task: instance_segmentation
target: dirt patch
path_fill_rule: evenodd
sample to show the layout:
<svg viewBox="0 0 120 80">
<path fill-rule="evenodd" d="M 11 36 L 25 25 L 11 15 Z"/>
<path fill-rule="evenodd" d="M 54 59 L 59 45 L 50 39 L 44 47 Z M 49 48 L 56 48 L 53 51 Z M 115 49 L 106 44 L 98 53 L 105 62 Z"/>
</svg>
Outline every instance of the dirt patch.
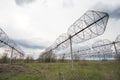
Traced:
<svg viewBox="0 0 120 80">
<path fill-rule="evenodd" d="M 0 73 L 4 73 L 15 72 L 26 72 L 28 70 L 22 66 L 18 65 L 14 65 L 4 64 L 0 64 Z"/>
</svg>

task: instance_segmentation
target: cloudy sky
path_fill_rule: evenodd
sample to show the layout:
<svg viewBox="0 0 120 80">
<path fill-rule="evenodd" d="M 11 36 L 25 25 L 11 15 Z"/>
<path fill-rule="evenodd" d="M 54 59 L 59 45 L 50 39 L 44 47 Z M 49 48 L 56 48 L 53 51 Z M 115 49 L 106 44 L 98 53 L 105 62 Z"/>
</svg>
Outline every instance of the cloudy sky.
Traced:
<svg viewBox="0 0 120 80">
<path fill-rule="evenodd" d="M 67 32 L 67 30 L 71 24 L 75 21 L 81 16 L 88 10 L 92 10 L 103 11 L 107 12 L 110 14 L 110 18 L 105 32 L 102 36 L 96 38 L 93 40 L 102 39 L 108 39 L 112 41 L 115 40 L 116 37 L 119 33 L 120 35 L 120 5 L 120 0 L 76 0 L 0 0 L 0 28 L 1 28 L 6 32 L 8 36 L 14 40 L 26 53 L 31 53 L 38 54 L 42 51 L 47 47 L 51 45 L 60 34 Z"/>
</svg>

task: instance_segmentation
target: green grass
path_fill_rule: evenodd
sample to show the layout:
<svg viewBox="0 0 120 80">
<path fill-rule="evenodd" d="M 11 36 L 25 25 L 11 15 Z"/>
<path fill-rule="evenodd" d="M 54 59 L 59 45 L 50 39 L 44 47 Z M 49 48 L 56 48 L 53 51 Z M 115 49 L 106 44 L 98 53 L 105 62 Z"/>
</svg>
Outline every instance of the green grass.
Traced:
<svg viewBox="0 0 120 80">
<path fill-rule="evenodd" d="M 62 63 L 57 62 L 55 63 L 29 63 L 18 65 L 5 65 L 5 66 L 1 68 L 0 66 L 0 70 L 1 69 L 4 71 L 0 72 L 0 80 L 120 80 L 120 64 L 116 61 L 81 61 L 79 62 L 74 62 L 74 69 L 72 72 L 71 67 L 71 63 L 66 62 Z"/>
</svg>

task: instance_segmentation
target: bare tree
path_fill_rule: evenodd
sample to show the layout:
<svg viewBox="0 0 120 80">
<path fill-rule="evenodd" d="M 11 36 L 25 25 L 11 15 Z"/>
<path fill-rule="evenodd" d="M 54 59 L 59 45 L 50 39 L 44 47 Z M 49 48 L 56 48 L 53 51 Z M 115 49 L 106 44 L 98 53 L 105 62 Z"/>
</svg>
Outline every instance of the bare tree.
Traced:
<svg viewBox="0 0 120 80">
<path fill-rule="evenodd" d="M 8 55 L 7 53 L 3 53 L 3 54 L 0 60 L 1 63 L 8 63 L 9 62 Z"/>
</svg>

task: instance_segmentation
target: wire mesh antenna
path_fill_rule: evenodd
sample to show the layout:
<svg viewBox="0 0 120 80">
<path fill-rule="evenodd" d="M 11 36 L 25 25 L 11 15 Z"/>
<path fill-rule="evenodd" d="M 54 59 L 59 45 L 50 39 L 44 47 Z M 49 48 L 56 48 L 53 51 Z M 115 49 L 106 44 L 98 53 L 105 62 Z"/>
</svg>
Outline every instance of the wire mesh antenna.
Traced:
<svg viewBox="0 0 120 80">
<path fill-rule="evenodd" d="M 54 46 L 55 44 L 57 48 L 55 50 L 57 51 L 65 49 L 69 46 L 70 41 L 68 40 L 67 40 L 69 37 L 70 36 L 66 33 L 64 33 L 60 35 L 55 41 Z M 66 40 L 68 41 L 66 41 L 62 44 L 58 46 L 58 44 L 62 43 L 65 39 Z"/>
<path fill-rule="evenodd" d="M 92 47 L 94 51 L 95 50 L 99 56 L 104 57 L 104 61 L 105 60 L 105 56 L 108 55 L 109 52 L 109 54 L 112 53 L 112 48 L 111 50 L 112 44 L 111 45 L 112 42 L 106 39 L 103 40 L 99 40 L 94 43 L 93 43 Z"/>
<path fill-rule="evenodd" d="M 5 32 L 0 28 L 0 47 L 8 46 L 9 47 L 12 49 L 11 52 L 11 58 L 12 60 L 12 56 L 14 52 L 20 54 L 22 56 L 24 56 L 24 52 L 20 49 L 14 41 L 10 39 L 9 38 Z M 11 62 L 11 61 L 10 60 L 10 62 Z"/>
<path fill-rule="evenodd" d="M 116 53 L 118 54 L 116 55 L 120 55 L 120 33 L 116 38 L 114 45 Z"/>
<path fill-rule="evenodd" d="M 69 46 L 68 45 L 68 44 L 70 45 L 70 49 L 72 62 L 72 69 L 73 67 L 73 57 L 72 46 L 72 42 L 76 43 L 80 43 L 93 38 L 98 36 L 104 33 L 104 31 L 105 31 L 109 16 L 107 13 L 103 12 L 95 11 L 92 10 L 88 11 L 81 17 L 71 25 L 68 29 L 67 33 L 60 35 L 56 40 L 54 44 L 50 47 L 52 51 L 53 50 L 58 48 L 58 50 L 63 49 Z"/>
<path fill-rule="evenodd" d="M 120 35 L 117 36 L 115 41 L 118 47 L 120 47 Z"/>
<path fill-rule="evenodd" d="M 91 47 L 85 46 L 81 47 L 79 47 L 78 52 L 77 50 L 76 54 L 79 54 L 80 59 L 84 58 L 84 57 L 89 55 L 91 49 L 89 48 Z"/>
<path fill-rule="evenodd" d="M 96 11 L 87 11 L 86 13 L 75 22 L 70 26 L 67 33 L 73 37 L 72 40 L 73 42 L 78 43 L 82 42 L 87 40 L 98 36 L 104 33 L 108 19 L 108 17 L 109 17 L 107 13 Z"/>
<path fill-rule="evenodd" d="M 106 39 L 102 40 L 99 40 L 94 43 L 93 42 L 92 48 L 96 51 L 100 51 L 104 50 L 109 49 L 112 47 L 112 43 L 111 45 L 112 42 Z"/>
<path fill-rule="evenodd" d="M 1 29 L 0 30 L 0 47 L 2 47 L 6 45 L 2 42 L 6 42 L 7 43 L 9 39 L 8 38 L 8 37 L 5 32 Z"/>
<path fill-rule="evenodd" d="M 67 32 L 68 33 L 65 33 L 61 35 L 57 38 L 55 42 L 52 46 L 51 48 L 54 49 L 52 48 L 56 48 L 60 46 L 60 48 L 66 48 L 67 45 L 68 47 L 69 41 L 69 36 L 71 36 L 72 40 L 72 42 L 76 43 L 80 43 L 85 41 L 89 39 L 91 39 L 100 35 L 103 34 L 106 28 L 106 25 L 109 17 L 107 13 L 103 12 L 95 11 L 92 10 L 88 11 L 81 17 L 70 26 Z"/>
</svg>

